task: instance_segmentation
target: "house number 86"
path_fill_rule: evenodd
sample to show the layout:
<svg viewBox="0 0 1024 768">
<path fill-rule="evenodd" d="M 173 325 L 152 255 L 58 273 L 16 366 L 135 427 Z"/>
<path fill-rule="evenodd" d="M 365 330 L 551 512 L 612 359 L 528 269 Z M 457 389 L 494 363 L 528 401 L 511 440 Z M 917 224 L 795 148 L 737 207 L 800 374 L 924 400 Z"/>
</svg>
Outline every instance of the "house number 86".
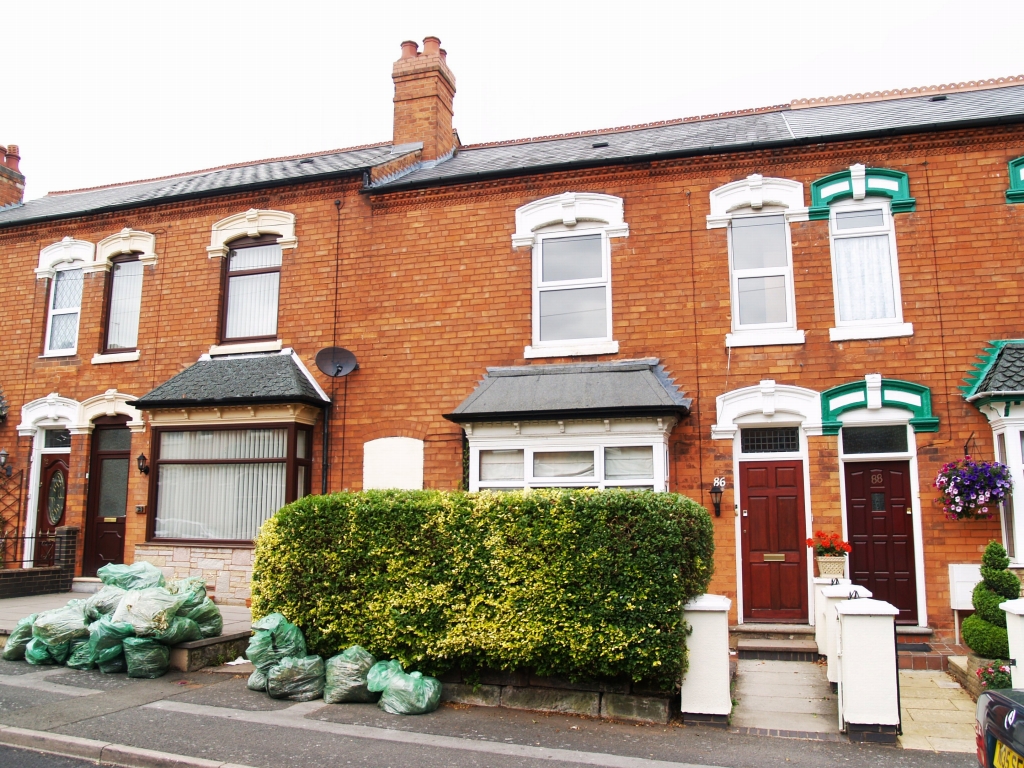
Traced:
<svg viewBox="0 0 1024 768">
<path fill-rule="evenodd" d="M 713 487 L 720 488 L 724 488 L 726 485 L 726 477 L 715 477 L 713 480 Z"/>
</svg>

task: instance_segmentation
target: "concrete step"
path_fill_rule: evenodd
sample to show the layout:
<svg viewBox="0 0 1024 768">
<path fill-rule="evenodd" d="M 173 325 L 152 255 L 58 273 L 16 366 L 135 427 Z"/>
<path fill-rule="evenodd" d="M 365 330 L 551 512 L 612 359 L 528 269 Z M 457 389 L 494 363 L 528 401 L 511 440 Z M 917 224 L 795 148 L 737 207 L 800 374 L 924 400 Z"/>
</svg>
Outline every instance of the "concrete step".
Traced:
<svg viewBox="0 0 1024 768">
<path fill-rule="evenodd" d="M 804 661 L 813 662 L 818 660 L 818 650 L 815 641 L 811 639 L 742 638 L 737 641 L 737 651 L 740 659 L 755 659 L 785 661 Z"/>
<path fill-rule="evenodd" d="M 102 581 L 97 577 L 77 577 L 73 579 L 71 592 L 93 593 L 98 591 L 103 585 Z"/>
</svg>

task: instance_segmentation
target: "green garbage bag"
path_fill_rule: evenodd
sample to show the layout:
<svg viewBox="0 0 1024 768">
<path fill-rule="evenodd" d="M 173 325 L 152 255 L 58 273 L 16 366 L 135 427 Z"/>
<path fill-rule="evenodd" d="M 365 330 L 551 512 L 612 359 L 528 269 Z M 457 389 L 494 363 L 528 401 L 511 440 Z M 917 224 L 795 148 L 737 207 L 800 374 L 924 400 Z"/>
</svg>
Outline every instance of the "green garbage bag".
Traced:
<svg viewBox="0 0 1024 768">
<path fill-rule="evenodd" d="M 127 668 L 125 657 L 123 650 L 119 650 L 118 654 L 113 658 L 105 662 L 97 663 L 97 668 L 104 674 L 112 674 L 125 672 Z"/>
<path fill-rule="evenodd" d="M 149 638 L 129 637 L 123 640 L 125 658 L 127 666 L 128 676 L 134 678 L 155 678 L 165 675 L 169 667 L 169 648 L 157 641 Z"/>
<path fill-rule="evenodd" d="M 403 673 L 401 665 L 397 660 L 392 660 L 388 661 L 380 661 L 373 665 L 368 672 L 367 679 L 367 687 L 370 692 L 382 692 L 386 687 L 391 678 L 395 675 Z"/>
<path fill-rule="evenodd" d="M 401 714 L 408 715 L 429 713 L 437 709 L 441 693 L 441 683 L 436 678 L 424 676 L 419 672 L 406 673 L 400 672 L 391 677 L 383 691 L 378 706 L 391 714 Z"/>
<path fill-rule="evenodd" d="M 126 591 L 118 586 L 106 585 L 85 600 L 85 612 L 87 620 L 95 621 L 103 616 L 107 616 L 114 613 Z"/>
<path fill-rule="evenodd" d="M 179 610 L 179 614 L 186 615 L 203 603 L 207 596 L 204 578 L 198 577 L 188 577 L 171 581 L 167 586 L 168 590 L 185 598 Z"/>
<path fill-rule="evenodd" d="M 102 669 L 102 665 L 109 663 L 121 656 L 123 652 L 122 642 L 135 633 L 130 624 L 114 622 L 110 617 L 103 617 L 90 626 L 90 637 L 89 642 L 95 661 Z"/>
<path fill-rule="evenodd" d="M 353 645 L 341 653 L 329 659 L 325 664 L 325 680 L 324 699 L 326 703 L 359 702 L 375 702 L 379 697 L 379 692 L 370 692 L 367 687 L 367 674 L 377 661 L 369 652 L 357 645 Z"/>
<path fill-rule="evenodd" d="M 203 636 L 198 625 L 192 620 L 183 616 L 175 616 L 167 629 L 154 635 L 155 639 L 168 646 L 173 646 L 202 639 Z"/>
<path fill-rule="evenodd" d="M 204 638 L 221 636 L 223 629 L 223 619 L 219 609 L 214 602 L 206 596 L 198 607 L 183 615 L 197 623 Z"/>
<path fill-rule="evenodd" d="M 53 609 L 39 613 L 33 623 L 32 636 L 42 641 L 51 647 L 67 643 L 74 639 L 87 637 L 89 632 L 82 606 L 82 601 L 70 601 L 68 605 L 62 608 Z"/>
<path fill-rule="evenodd" d="M 70 653 L 70 641 L 54 645 L 49 645 L 41 639 L 33 637 L 26 647 L 25 654 L 25 660 L 29 663 L 35 665 L 63 664 L 67 659 Z"/>
<path fill-rule="evenodd" d="M 299 701 L 308 701 L 320 698 L 323 693 L 325 682 L 325 672 L 322 658 L 315 655 L 309 655 L 302 658 L 285 658 L 267 672 L 267 691 L 272 698 Z"/>
<path fill-rule="evenodd" d="M 126 590 L 138 590 L 156 587 L 162 587 L 166 584 L 162 571 L 149 563 L 143 561 L 129 565 L 111 564 L 98 568 L 97 575 L 104 584 L 116 586 Z"/>
<path fill-rule="evenodd" d="M 88 639 L 79 639 L 71 642 L 70 649 L 70 654 L 67 660 L 66 665 L 70 668 L 80 670 L 89 670 L 95 668 L 95 655 Z"/>
<path fill-rule="evenodd" d="M 247 681 L 247 689 L 255 691 L 266 692 L 267 688 L 267 676 L 265 672 L 259 669 L 255 669 L 249 677 Z"/>
<path fill-rule="evenodd" d="M 255 631 L 246 650 L 246 656 L 257 668 L 266 672 L 285 658 L 301 658 L 306 656 L 306 647 L 304 638 L 300 629 L 286 620 L 284 616 L 278 613 L 273 613 L 251 625 Z"/>
<path fill-rule="evenodd" d="M 16 625 L 15 628 L 9 636 L 3 650 L 2 657 L 5 660 L 16 660 L 25 658 L 25 651 L 32 638 L 32 626 L 38 614 L 33 614 L 19 620 Z"/>
<path fill-rule="evenodd" d="M 171 594 L 165 587 L 154 587 L 140 590 L 133 590 L 126 592 L 112 617 L 115 622 L 131 624 L 136 635 L 140 637 L 150 636 L 167 630 L 181 605 L 183 600 L 182 596 Z"/>
</svg>

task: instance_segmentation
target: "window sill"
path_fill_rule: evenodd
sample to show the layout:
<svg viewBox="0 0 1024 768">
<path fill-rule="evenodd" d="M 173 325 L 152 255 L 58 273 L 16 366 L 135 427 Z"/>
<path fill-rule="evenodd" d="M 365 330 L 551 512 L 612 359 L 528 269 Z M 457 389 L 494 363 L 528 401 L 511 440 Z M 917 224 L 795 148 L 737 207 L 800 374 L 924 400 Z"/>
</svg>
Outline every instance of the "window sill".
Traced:
<svg viewBox="0 0 1024 768">
<path fill-rule="evenodd" d="M 140 350 L 121 353 L 94 354 L 91 361 L 92 365 L 101 364 L 139 361 L 140 357 Z"/>
<path fill-rule="evenodd" d="M 781 345 L 805 344 L 805 331 L 799 330 L 775 329 L 777 330 L 737 331 L 726 335 L 726 347 L 774 346 Z"/>
<path fill-rule="evenodd" d="M 55 352 L 50 352 L 39 355 L 39 359 L 64 358 L 71 358 L 77 356 L 77 350 L 63 350 Z"/>
<path fill-rule="evenodd" d="M 524 358 L 529 359 L 556 357 L 581 356 L 605 354 L 616 354 L 619 350 L 619 345 L 617 341 L 604 341 L 602 342 L 567 342 L 561 345 L 536 347 L 528 346 L 524 348 Z"/>
<path fill-rule="evenodd" d="M 211 346 L 208 354 L 211 356 L 217 356 L 235 354 L 243 354 L 261 352 L 272 352 L 279 351 L 284 347 L 280 339 L 275 341 L 255 342 L 215 345 Z"/>
<path fill-rule="evenodd" d="M 840 327 L 829 328 L 830 341 L 839 341 L 913 336 L 913 323 L 893 323 L 888 324 Z"/>
</svg>

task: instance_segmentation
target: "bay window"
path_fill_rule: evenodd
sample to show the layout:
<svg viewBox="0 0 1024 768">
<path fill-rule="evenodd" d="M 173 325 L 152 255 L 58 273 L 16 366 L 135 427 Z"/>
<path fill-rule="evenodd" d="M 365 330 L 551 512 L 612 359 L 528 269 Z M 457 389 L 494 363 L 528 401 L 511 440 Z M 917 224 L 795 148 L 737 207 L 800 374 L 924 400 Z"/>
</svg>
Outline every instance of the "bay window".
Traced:
<svg viewBox="0 0 1024 768">
<path fill-rule="evenodd" d="M 309 494 L 312 437 L 308 427 L 296 424 L 270 424 L 241 429 L 224 427 L 158 428 L 154 430 L 154 464 L 156 475 L 156 510 L 153 537 L 159 539 L 252 542 L 262 523 L 288 502 Z"/>
</svg>

